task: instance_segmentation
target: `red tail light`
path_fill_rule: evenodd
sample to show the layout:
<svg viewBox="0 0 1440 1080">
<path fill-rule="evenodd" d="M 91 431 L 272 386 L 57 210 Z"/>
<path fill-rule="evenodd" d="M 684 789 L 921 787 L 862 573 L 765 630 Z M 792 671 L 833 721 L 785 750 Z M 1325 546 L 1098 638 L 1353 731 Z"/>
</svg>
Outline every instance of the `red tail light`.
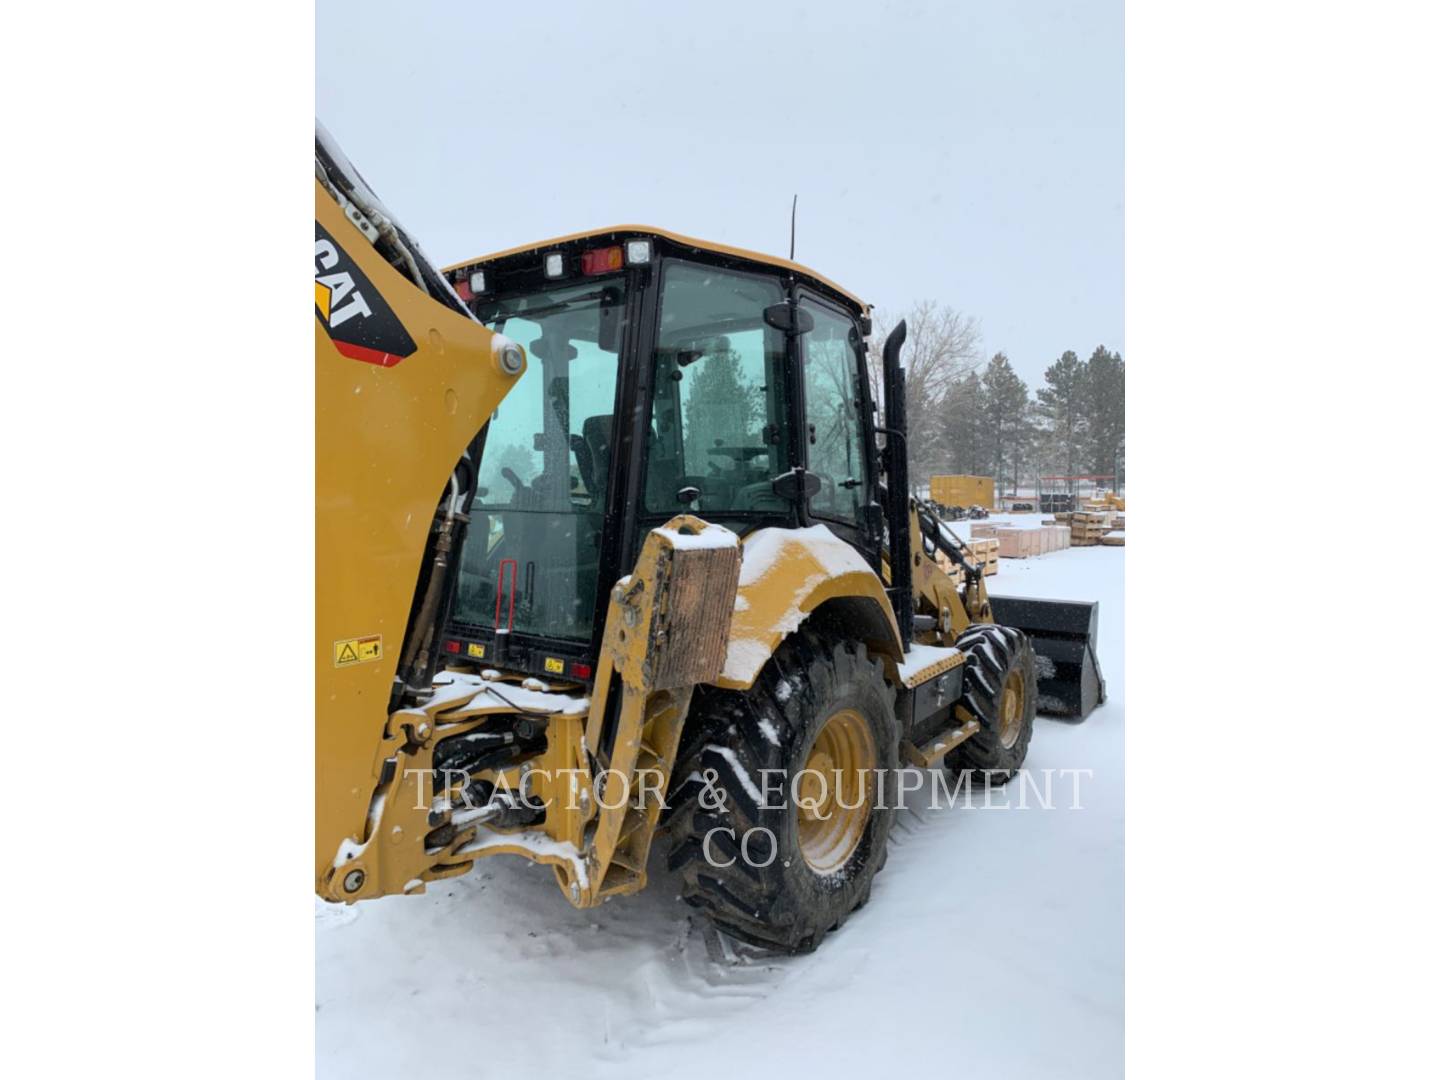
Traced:
<svg viewBox="0 0 1440 1080">
<path fill-rule="evenodd" d="M 447 653 L 456 654 L 460 653 L 461 649 L 461 643 L 457 640 L 447 640 L 444 645 L 444 648 Z"/>
<path fill-rule="evenodd" d="M 571 675 L 577 678 L 583 679 L 587 679 L 591 677 L 593 673 L 592 665 L 587 663 L 577 663 L 571 663 L 570 670 Z"/>
<path fill-rule="evenodd" d="M 623 253 L 620 245 L 583 252 L 581 256 L 581 274 L 588 276 L 606 273 L 621 269 L 623 265 Z"/>
</svg>

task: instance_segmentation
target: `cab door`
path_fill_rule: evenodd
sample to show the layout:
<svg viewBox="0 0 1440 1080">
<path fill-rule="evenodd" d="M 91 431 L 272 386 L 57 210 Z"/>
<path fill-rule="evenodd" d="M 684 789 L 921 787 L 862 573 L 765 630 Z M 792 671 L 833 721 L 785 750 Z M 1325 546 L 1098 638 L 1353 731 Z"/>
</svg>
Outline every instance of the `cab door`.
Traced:
<svg viewBox="0 0 1440 1080">
<path fill-rule="evenodd" d="M 814 319 L 814 327 L 800 336 L 804 425 L 802 429 L 807 471 L 819 478 L 819 490 L 807 501 L 807 517 L 830 528 L 837 536 L 861 550 L 878 572 L 880 540 L 873 527 L 874 516 L 866 508 L 875 501 L 875 468 L 865 422 L 869 394 L 865 380 L 863 341 L 856 320 L 844 310 L 802 290 L 799 306 Z"/>
</svg>

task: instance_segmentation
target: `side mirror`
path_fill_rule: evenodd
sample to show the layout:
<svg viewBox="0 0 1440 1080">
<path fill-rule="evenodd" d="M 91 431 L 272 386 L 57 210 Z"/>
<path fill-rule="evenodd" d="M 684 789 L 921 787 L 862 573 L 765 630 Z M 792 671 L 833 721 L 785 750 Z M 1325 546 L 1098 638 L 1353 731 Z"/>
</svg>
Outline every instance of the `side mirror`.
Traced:
<svg viewBox="0 0 1440 1080">
<path fill-rule="evenodd" d="M 803 335 L 814 329 L 815 322 L 813 316 L 809 311 L 790 301 L 786 300 L 766 307 L 763 312 L 763 317 L 766 324 L 789 336 Z"/>
</svg>

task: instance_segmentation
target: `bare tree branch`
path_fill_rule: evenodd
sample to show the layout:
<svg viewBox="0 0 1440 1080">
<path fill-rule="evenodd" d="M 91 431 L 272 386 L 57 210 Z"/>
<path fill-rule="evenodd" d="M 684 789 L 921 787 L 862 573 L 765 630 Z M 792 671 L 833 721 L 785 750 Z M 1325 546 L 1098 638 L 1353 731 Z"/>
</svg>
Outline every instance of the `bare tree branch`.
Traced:
<svg viewBox="0 0 1440 1080">
<path fill-rule="evenodd" d="M 938 468 L 944 454 L 946 434 L 941 402 L 959 382 L 979 368 L 982 355 L 982 337 L 978 319 L 930 299 L 917 302 L 899 317 L 878 310 L 872 314 L 872 334 L 869 340 L 868 364 L 872 394 L 876 403 L 883 403 L 882 351 L 884 340 L 902 316 L 907 324 L 907 340 L 900 357 L 906 369 L 906 407 L 909 430 L 908 444 L 912 479 L 918 481 Z"/>
</svg>

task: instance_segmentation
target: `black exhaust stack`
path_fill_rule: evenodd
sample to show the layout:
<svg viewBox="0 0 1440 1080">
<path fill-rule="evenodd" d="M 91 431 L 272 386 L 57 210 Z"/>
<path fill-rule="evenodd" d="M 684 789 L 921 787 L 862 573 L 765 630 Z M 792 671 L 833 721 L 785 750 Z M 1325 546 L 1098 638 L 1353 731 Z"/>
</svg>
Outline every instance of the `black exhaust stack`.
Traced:
<svg viewBox="0 0 1440 1080">
<path fill-rule="evenodd" d="M 889 334 L 883 346 L 882 365 L 886 419 L 887 530 L 889 535 L 890 593 L 903 647 L 908 651 L 913 635 L 914 609 L 909 523 L 909 493 L 905 374 L 900 362 L 900 350 L 907 338 L 907 325 L 902 319 Z"/>
</svg>

